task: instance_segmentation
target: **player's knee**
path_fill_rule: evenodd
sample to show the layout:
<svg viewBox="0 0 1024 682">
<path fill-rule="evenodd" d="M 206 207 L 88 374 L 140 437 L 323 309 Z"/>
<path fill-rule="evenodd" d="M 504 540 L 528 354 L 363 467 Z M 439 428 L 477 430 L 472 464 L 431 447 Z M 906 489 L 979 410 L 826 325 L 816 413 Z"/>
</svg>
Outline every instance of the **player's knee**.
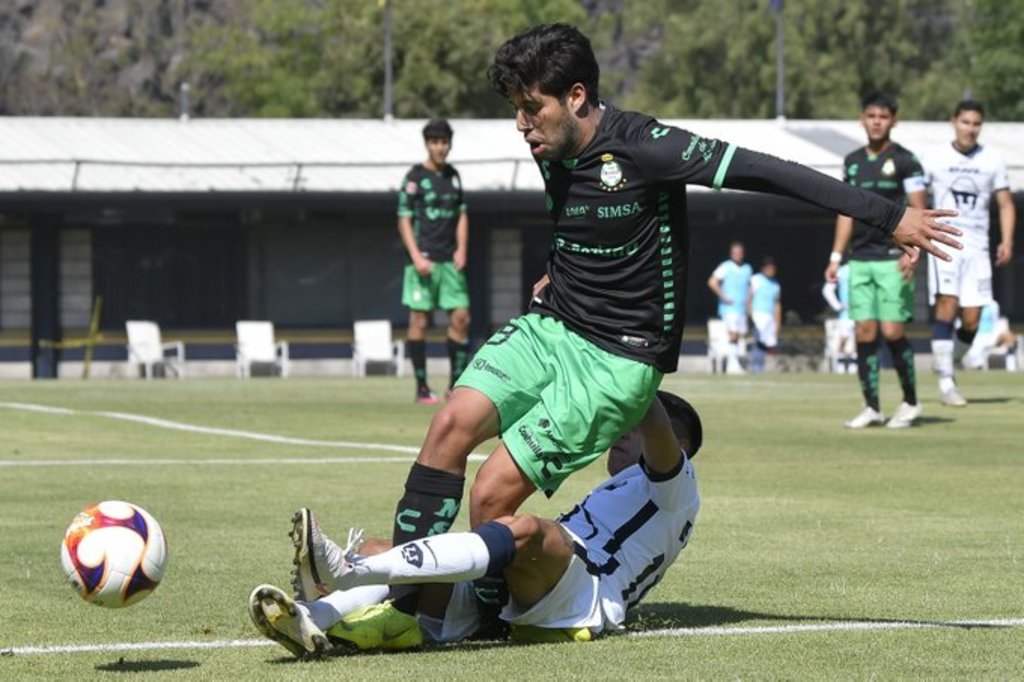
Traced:
<svg viewBox="0 0 1024 682">
<path fill-rule="evenodd" d="M 428 318 L 426 313 L 418 311 L 410 311 L 409 326 L 411 330 L 415 330 L 423 333 L 427 328 Z"/>
<path fill-rule="evenodd" d="M 515 512 L 516 504 L 514 499 L 510 498 L 505 487 L 499 481 L 491 480 L 487 477 L 482 478 L 478 476 L 471 487 L 470 495 L 471 515 L 474 525 L 505 517 L 510 517 Z"/>
<path fill-rule="evenodd" d="M 450 324 L 453 329 L 459 332 L 464 332 L 468 329 L 470 322 L 470 316 L 468 310 L 463 308 L 452 310 L 450 318 Z"/>
</svg>

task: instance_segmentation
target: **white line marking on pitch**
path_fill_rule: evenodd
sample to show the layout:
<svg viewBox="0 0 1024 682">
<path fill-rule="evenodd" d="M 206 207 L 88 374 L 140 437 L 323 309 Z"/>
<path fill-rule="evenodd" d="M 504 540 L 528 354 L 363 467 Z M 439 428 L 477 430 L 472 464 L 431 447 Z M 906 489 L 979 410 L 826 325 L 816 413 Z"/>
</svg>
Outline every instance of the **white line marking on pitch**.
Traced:
<svg viewBox="0 0 1024 682">
<path fill-rule="evenodd" d="M 808 624 L 744 627 L 725 627 L 719 626 L 688 628 L 678 628 L 629 632 L 619 636 L 634 637 L 681 637 L 788 634 L 952 628 L 1011 628 L 1024 626 L 1024 618 L 1011 619 L 940 621 L 845 621 Z M 241 639 L 237 640 L 191 641 L 174 641 L 102 644 L 30 646 L 14 647 L 0 650 L 0 656 L 72 653 L 117 653 L 121 652 L 178 649 L 208 649 L 251 648 L 275 646 L 274 642 L 262 639 Z"/>
<path fill-rule="evenodd" d="M 420 452 L 418 447 L 362 442 L 318 440 L 291 437 L 232 429 L 201 426 L 141 415 L 118 412 L 76 410 L 35 404 L 12 402 L 0 402 L 0 407 L 19 410 L 66 416 L 73 415 L 98 416 L 161 428 L 209 435 L 238 438 L 281 444 L 316 447 L 384 451 L 414 454 Z M 364 457 L 357 458 L 263 459 L 216 459 L 198 460 L 194 459 L 94 460 L 42 460 L 30 461 L 0 460 L 0 466 L 8 467 L 27 466 L 48 466 L 84 464 L 158 464 L 170 465 L 183 464 L 240 464 L 263 463 L 271 464 L 288 463 L 306 464 L 410 462 L 411 458 Z M 473 461 L 484 459 L 485 455 L 475 453 L 469 457 Z"/>
</svg>

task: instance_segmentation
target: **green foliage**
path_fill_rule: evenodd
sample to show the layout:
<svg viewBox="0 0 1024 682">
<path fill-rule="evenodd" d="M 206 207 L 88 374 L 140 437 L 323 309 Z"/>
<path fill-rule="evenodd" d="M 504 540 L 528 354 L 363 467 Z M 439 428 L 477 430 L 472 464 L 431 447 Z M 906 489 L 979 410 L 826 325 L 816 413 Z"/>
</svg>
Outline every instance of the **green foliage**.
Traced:
<svg viewBox="0 0 1024 682">
<path fill-rule="evenodd" d="M 591 36 L 602 64 L 602 96 L 627 108 L 646 110 L 664 117 L 772 117 L 775 109 L 775 20 L 765 0 L 392 0 L 394 36 L 394 110 L 401 118 L 439 114 L 468 117 L 504 116 L 505 108 L 487 84 L 486 70 L 496 47 L 515 32 L 537 23 L 560 20 L 579 25 Z M 904 119 L 944 119 L 955 101 L 968 91 L 985 100 L 996 118 L 1024 118 L 1024 62 L 1019 55 L 1024 39 L 1024 0 L 787 0 L 785 9 L 786 115 L 797 118 L 846 118 L 856 113 L 860 96 L 878 88 L 898 95 Z M 383 106 L 383 12 L 380 2 L 369 0 L 257 0 L 241 6 L 239 17 L 197 30 L 192 37 L 190 68 L 200 78 L 196 92 L 198 110 L 250 116 L 380 116 Z"/>
</svg>

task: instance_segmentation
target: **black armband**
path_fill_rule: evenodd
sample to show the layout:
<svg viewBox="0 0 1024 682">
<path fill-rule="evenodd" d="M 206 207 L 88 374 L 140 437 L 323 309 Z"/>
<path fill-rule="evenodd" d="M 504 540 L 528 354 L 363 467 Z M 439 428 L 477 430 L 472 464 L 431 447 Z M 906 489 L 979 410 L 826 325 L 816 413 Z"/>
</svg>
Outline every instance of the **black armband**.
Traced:
<svg viewBox="0 0 1024 682">
<path fill-rule="evenodd" d="M 792 197 L 861 221 L 878 229 L 891 236 L 902 219 L 904 208 L 880 196 L 844 183 L 800 164 L 742 148 L 737 148 L 727 170 L 723 186 L 727 188 L 754 191 Z"/>
</svg>

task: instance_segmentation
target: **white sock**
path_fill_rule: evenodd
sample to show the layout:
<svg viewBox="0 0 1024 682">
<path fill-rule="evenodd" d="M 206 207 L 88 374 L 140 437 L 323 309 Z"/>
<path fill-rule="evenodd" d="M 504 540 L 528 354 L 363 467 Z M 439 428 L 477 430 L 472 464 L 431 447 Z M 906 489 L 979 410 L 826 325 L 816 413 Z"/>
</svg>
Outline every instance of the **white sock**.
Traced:
<svg viewBox="0 0 1024 682">
<path fill-rule="evenodd" d="M 337 590 L 315 601 L 309 602 L 298 602 L 299 606 L 306 609 L 309 615 L 318 628 L 325 631 L 340 621 L 348 614 L 358 608 L 382 602 L 388 597 L 389 589 L 387 585 L 370 585 L 353 588 L 349 590 Z"/>
<path fill-rule="evenodd" d="M 381 554 L 357 558 L 350 566 L 351 570 L 337 582 L 345 589 L 359 585 L 387 584 L 392 585 L 434 582 L 453 583 L 483 577 L 486 573 L 490 559 L 488 548 L 481 536 L 472 532 L 443 534 L 419 539 L 393 548 Z"/>
<path fill-rule="evenodd" d="M 942 379 L 947 378 L 952 379 L 953 375 L 953 356 L 954 342 L 951 340 L 939 340 L 933 339 L 931 342 L 934 369 L 940 378 L 940 385 Z"/>
<path fill-rule="evenodd" d="M 1016 344 L 1010 348 L 1006 357 L 1006 370 L 1009 371 L 1014 372 L 1018 370 L 1017 348 Z"/>
</svg>

